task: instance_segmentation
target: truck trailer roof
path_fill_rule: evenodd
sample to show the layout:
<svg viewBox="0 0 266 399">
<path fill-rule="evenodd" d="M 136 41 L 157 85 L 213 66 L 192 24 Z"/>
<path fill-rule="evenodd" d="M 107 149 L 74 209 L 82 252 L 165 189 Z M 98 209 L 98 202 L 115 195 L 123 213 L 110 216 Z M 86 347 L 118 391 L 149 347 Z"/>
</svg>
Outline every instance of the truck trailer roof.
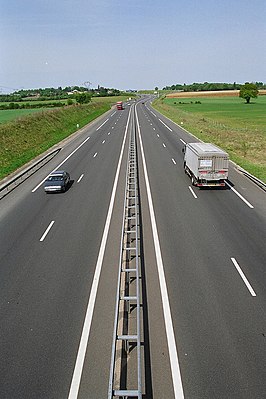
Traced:
<svg viewBox="0 0 266 399">
<path fill-rule="evenodd" d="M 226 157 L 228 157 L 228 155 L 225 151 L 221 149 L 217 146 L 211 143 L 203 143 L 199 142 L 197 143 L 187 143 L 186 145 L 191 148 L 192 151 L 196 153 L 200 156 L 215 156 L 220 155 Z"/>
</svg>

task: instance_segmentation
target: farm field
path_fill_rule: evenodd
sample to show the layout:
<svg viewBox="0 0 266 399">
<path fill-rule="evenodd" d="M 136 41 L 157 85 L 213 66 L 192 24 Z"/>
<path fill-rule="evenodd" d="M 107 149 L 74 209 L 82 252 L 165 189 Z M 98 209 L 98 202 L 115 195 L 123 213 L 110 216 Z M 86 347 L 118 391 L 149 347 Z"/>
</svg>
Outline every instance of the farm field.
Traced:
<svg viewBox="0 0 266 399">
<path fill-rule="evenodd" d="M 232 160 L 245 169 L 266 183 L 266 163 L 265 159 L 266 147 L 266 96 L 262 95 L 255 99 L 251 99 L 251 104 L 245 104 L 244 100 L 236 96 L 230 96 L 196 97 L 192 95 L 191 97 L 171 97 L 173 95 L 158 99 L 154 103 L 154 107 L 178 124 L 186 129 L 205 142 L 211 142 L 216 144 L 228 152 Z M 192 93 L 186 93 L 187 96 Z"/>
<path fill-rule="evenodd" d="M 14 171 L 62 140 L 77 131 L 77 124 L 82 127 L 110 109 L 115 102 L 120 100 L 125 101 L 127 97 L 118 96 L 120 97 L 106 97 L 98 98 L 87 104 L 76 106 L 62 107 L 50 109 L 45 108 L 30 110 L 16 110 L 0 111 L 0 112 L 10 112 L 14 111 L 14 119 L 0 124 L 0 179 L 5 177 Z M 21 117 L 20 111 L 34 111 L 34 113 Z"/>
<path fill-rule="evenodd" d="M 0 110 L 0 124 L 3 123 L 5 123 L 15 119 L 19 118 L 38 112 L 46 112 L 44 111 L 48 108 L 42 108 L 40 109 L 24 109 L 4 110 Z"/>
<path fill-rule="evenodd" d="M 49 109 L 53 109 L 57 108 L 49 107 L 52 103 L 56 103 L 60 102 L 65 105 L 67 105 L 67 100 L 56 100 L 44 101 L 32 100 L 34 101 L 29 101 L 17 102 L 20 106 L 21 104 L 26 105 L 26 104 L 30 105 L 31 103 L 36 104 L 40 104 L 44 107 L 36 108 L 13 109 L 3 110 L 0 109 L 0 124 L 8 122 L 37 112 L 44 112 Z M 119 96 L 115 97 L 93 97 L 91 103 L 103 103 L 111 105 L 115 104 L 116 101 L 126 101 L 127 98 L 124 96 Z M 9 103 L 0 102 L 0 106 L 3 104 L 7 104 Z M 73 103 L 76 103 L 75 99 L 72 99 Z M 47 104 L 47 107 L 44 105 Z"/>
</svg>

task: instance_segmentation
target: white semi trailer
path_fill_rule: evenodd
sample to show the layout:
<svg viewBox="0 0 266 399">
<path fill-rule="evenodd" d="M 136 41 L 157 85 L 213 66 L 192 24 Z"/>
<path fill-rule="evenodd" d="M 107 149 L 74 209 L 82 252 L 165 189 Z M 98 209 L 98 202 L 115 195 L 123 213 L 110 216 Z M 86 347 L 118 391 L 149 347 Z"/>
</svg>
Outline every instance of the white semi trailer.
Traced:
<svg viewBox="0 0 266 399">
<path fill-rule="evenodd" d="M 184 168 L 186 173 L 190 176 L 193 185 L 200 187 L 209 186 L 225 186 L 225 182 L 228 177 L 229 157 L 227 153 L 218 147 L 212 144 L 198 142 L 200 143 L 186 143 L 184 150 Z"/>
</svg>

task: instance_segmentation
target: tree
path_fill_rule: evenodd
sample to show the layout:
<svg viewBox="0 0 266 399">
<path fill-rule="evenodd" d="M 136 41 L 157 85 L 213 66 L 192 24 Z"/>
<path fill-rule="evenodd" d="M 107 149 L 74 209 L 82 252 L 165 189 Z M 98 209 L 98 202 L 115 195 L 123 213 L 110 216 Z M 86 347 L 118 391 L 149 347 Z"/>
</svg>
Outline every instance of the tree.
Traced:
<svg viewBox="0 0 266 399">
<path fill-rule="evenodd" d="M 87 92 L 81 92 L 83 93 L 79 93 L 75 95 L 75 100 L 76 98 L 77 103 L 82 104 L 89 103 L 91 100 L 91 95 Z"/>
<path fill-rule="evenodd" d="M 251 98 L 257 98 L 258 94 L 258 89 L 256 85 L 257 84 L 246 82 L 245 84 L 241 86 L 239 94 L 239 98 L 240 97 L 246 100 L 246 103 L 249 104 Z"/>
</svg>

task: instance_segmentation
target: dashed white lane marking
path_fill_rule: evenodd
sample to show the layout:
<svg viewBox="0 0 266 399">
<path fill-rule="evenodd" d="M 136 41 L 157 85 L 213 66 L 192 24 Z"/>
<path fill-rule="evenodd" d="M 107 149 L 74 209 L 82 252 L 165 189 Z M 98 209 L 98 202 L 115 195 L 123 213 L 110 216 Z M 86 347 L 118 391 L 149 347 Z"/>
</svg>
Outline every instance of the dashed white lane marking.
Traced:
<svg viewBox="0 0 266 399">
<path fill-rule="evenodd" d="M 256 294 L 248 280 L 242 270 L 235 258 L 231 258 L 231 260 L 236 268 L 238 272 L 243 280 L 249 291 L 252 296 L 255 297 L 256 295 Z"/>
<path fill-rule="evenodd" d="M 111 118 L 116 112 L 117 111 L 113 112 L 110 116 Z"/>
<path fill-rule="evenodd" d="M 103 122 L 96 130 L 97 131 L 106 123 L 108 123 L 106 122 L 110 119 L 109 118 Z"/>
<path fill-rule="evenodd" d="M 103 145 L 105 142 L 105 140 L 103 140 L 102 143 Z"/>
<path fill-rule="evenodd" d="M 93 155 L 94 159 L 96 157 L 98 153 L 97 152 Z"/>
<path fill-rule="evenodd" d="M 180 140 L 185 146 L 186 144 L 186 142 L 180 138 Z"/>
<path fill-rule="evenodd" d="M 166 146 L 164 142 L 163 144 L 162 144 L 165 149 L 166 147 Z"/>
<path fill-rule="evenodd" d="M 168 130 L 172 132 L 172 129 L 159 118 L 159 120 Z"/>
<path fill-rule="evenodd" d="M 110 135 L 110 132 L 108 132 L 108 135 Z"/>
<path fill-rule="evenodd" d="M 87 137 L 80 145 L 65 158 L 56 168 L 51 171 L 49 175 L 45 177 L 32 191 L 33 192 L 35 192 L 47 179 L 50 174 L 59 169 L 73 154 L 87 142 L 90 138 L 91 137 Z"/>
<path fill-rule="evenodd" d="M 176 161 L 172 158 L 172 162 L 176 165 Z"/>
<path fill-rule="evenodd" d="M 44 240 L 52 227 L 55 222 L 56 221 L 51 221 L 49 225 L 40 239 L 40 242 L 44 241 Z"/>
<path fill-rule="evenodd" d="M 158 137 L 160 137 L 158 133 L 157 136 Z"/>
<path fill-rule="evenodd" d="M 247 201 L 239 192 L 235 189 L 226 181 L 225 182 L 230 189 L 250 208 L 252 209 L 255 207 Z"/>
<path fill-rule="evenodd" d="M 153 130 L 157 130 L 154 128 L 153 126 Z"/>
<path fill-rule="evenodd" d="M 101 272 L 105 250 L 109 231 L 114 204 L 117 189 L 118 181 L 126 139 L 128 131 L 129 121 L 131 114 L 131 108 L 130 110 L 121 150 L 117 168 L 114 182 L 109 206 L 101 243 L 96 265 L 87 308 L 84 322 L 77 356 L 69 393 L 68 395 L 68 399 L 77 399 L 78 396 L 83 368 L 90 332 L 93 314 Z"/>
<path fill-rule="evenodd" d="M 198 197 L 197 196 L 191 187 L 190 185 L 189 188 L 189 189 L 196 200 Z"/>
<path fill-rule="evenodd" d="M 149 180 L 146 163 L 139 122 L 137 112 L 135 107 L 136 118 L 141 151 L 143 163 L 144 174 L 147 192 L 150 214 L 153 236 L 158 272 L 161 294 L 164 317 L 166 330 L 167 339 L 171 369 L 175 399 L 183 399 L 184 395 L 179 362 L 177 351 L 170 306 L 166 282 L 162 257 L 154 209 Z"/>
<path fill-rule="evenodd" d="M 154 112 L 150 110 L 151 114 L 152 113 L 156 118 L 157 116 Z"/>
<path fill-rule="evenodd" d="M 82 179 L 84 175 L 85 174 L 81 174 L 81 175 L 77 181 L 78 184 Z"/>
</svg>

